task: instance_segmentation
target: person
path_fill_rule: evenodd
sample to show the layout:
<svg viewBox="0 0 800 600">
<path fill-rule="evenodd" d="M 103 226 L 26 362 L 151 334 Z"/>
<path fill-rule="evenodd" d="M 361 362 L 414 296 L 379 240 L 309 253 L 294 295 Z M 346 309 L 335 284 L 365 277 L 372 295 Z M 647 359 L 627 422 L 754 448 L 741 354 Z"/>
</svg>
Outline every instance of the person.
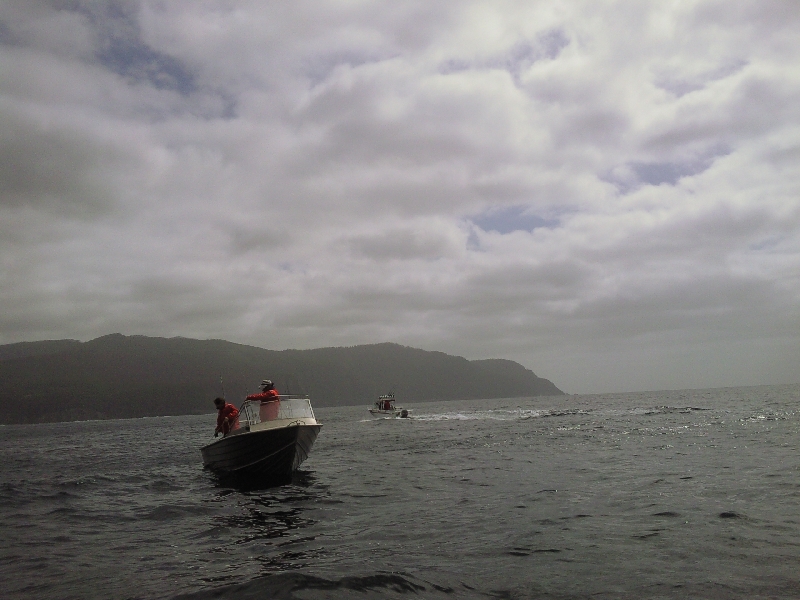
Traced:
<svg viewBox="0 0 800 600">
<path fill-rule="evenodd" d="M 238 421 L 239 411 L 234 405 L 227 402 L 222 398 L 218 397 L 213 401 L 218 411 L 217 424 L 215 430 L 214 437 L 217 437 L 221 432 L 225 437 L 232 430 L 238 428 Z"/>
<path fill-rule="evenodd" d="M 249 395 L 245 398 L 248 400 L 259 400 L 263 402 L 275 400 L 279 400 L 279 394 L 272 381 L 267 379 L 261 381 L 262 393 L 258 394 Z"/>
<path fill-rule="evenodd" d="M 245 400 L 259 401 L 259 417 L 261 422 L 273 421 L 279 417 L 280 403 L 280 397 L 271 380 L 266 379 L 261 382 L 262 393 L 258 394 L 248 395 Z"/>
</svg>

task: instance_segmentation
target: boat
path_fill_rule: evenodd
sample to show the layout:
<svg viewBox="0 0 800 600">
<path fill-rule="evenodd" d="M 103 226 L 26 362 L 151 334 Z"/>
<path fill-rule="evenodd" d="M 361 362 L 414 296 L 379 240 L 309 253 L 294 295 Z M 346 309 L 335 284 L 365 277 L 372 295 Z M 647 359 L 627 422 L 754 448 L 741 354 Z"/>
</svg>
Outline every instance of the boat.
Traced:
<svg viewBox="0 0 800 600">
<path fill-rule="evenodd" d="M 240 411 L 238 420 L 229 434 L 201 448 L 204 466 L 220 475 L 268 478 L 290 476 L 307 458 L 322 425 L 316 421 L 310 400 L 307 396 L 296 396 L 284 395 L 278 397 L 279 401 L 245 400 Z"/>
<path fill-rule="evenodd" d="M 402 408 L 395 406 L 395 401 L 394 394 L 381 395 L 375 403 L 369 410 L 370 413 L 375 416 L 404 417 L 404 418 L 408 416 L 408 411 Z"/>
</svg>

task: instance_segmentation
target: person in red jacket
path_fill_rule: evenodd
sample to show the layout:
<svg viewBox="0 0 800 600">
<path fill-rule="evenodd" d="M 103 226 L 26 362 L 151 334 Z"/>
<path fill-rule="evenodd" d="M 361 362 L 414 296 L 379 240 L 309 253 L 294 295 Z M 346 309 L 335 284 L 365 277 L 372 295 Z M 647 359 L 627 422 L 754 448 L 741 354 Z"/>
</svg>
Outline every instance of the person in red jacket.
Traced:
<svg viewBox="0 0 800 600">
<path fill-rule="evenodd" d="M 261 422 L 273 421 L 279 417 L 280 403 L 280 397 L 271 380 L 266 379 L 261 382 L 262 393 L 258 394 L 248 395 L 245 400 L 259 401 L 259 417 Z"/>
<path fill-rule="evenodd" d="M 238 422 L 239 410 L 232 404 L 228 403 L 222 398 L 218 397 L 213 401 L 218 411 L 217 425 L 215 431 L 214 437 L 217 437 L 221 432 L 225 437 L 232 430 L 238 428 Z"/>
<path fill-rule="evenodd" d="M 262 393 L 258 394 L 249 395 L 245 398 L 248 400 L 259 400 L 263 402 L 266 401 L 279 400 L 279 394 L 271 380 L 266 379 L 261 382 Z"/>
</svg>

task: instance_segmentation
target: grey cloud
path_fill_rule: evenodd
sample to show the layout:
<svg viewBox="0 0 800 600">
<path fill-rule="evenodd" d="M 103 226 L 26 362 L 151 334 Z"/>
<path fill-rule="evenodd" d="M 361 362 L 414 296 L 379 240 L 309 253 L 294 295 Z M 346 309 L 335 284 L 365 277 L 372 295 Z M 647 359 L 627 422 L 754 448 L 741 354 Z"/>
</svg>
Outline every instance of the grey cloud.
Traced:
<svg viewBox="0 0 800 600">
<path fill-rule="evenodd" d="M 576 261 L 553 260 L 537 264 L 517 264 L 504 266 L 487 273 L 478 273 L 471 276 L 466 283 L 469 296 L 478 300 L 487 316 L 499 309 L 508 310 L 512 315 L 530 311 L 532 316 L 536 314 L 536 319 L 541 317 L 540 313 L 543 303 L 552 302 L 565 302 L 569 303 L 578 297 L 582 288 L 592 276 L 592 268 L 588 265 Z M 553 303 L 552 307 L 558 312 L 562 312 L 566 305 Z"/>
<path fill-rule="evenodd" d="M 227 320 L 226 311 L 233 310 L 238 313 L 247 306 L 247 298 L 233 294 L 235 298 L 227 298 L 231 291 L 220 289 L 211 282 L 199 280 L 182 280 L 177 277 L 143 277 L 132 282 L 124 297 L 130 311 L 142 321 L 150 314 L 148 329 L 152 330 L 157 323 L 159 327 L 167 327 L 172 331 L 189 328 L 196 322 L 221 323 Z"/>
<path fill-rule="evenodd" d="M 4 111 L 0 133 L 0 204 L 9 207 L 31 206 L 52 213 L 85 218 L 93 218 L 105 213 L 113 207 L 115 200 L 115 190 L 104 178 L 104 170 L 123 158 L 117 148 L 66 126 L 48 126 L 9 111 Z"/>
<path fill-rule="evenodd" d="M 693 11 L 692 19 L 699 27 L 720 26 L 737 29 L 752 30 L 758 33 L 763 33 L 767 31 L 774 34 L 776 30 L 786 29 L 791 30 L 796 22 L 800 17 L 800 8 L 796 3 L 779 0 L 767 0 L 755 3 L 741 3 L 734 6 L 723 0 L 714 0 L 698 4 Z"/>
<path fill-rule="evenodd" d="M 701 281 L 715 273 L 729 271 L 728 263 L 732 257 L 764 239 L 765 235 L 774 235 L 784 230 L 788 235 L 800 226 L 800 207 L 796 207 L 792 214 L 778 214 L 765 207 L 750 207 L 743 211 L 730 206 L 714 206 L 690 216 L 675 212 L 671 217 L 653 220 L 644 215 L 642 224 L 627 227 L 626 236 L 610 235 L 607 244 L 604 240 L 575 252 L 586 264 L 603 265 L 602 271 L 615 272 L 613 280 L 619 286 L 647 286 L 686 278 Z M 586 286 L 591 290 L 597 286 Z"/>
<path fill-rule="evenodd" d="M 752 312 L 746 307 L 766 303 L 772 307 L 785 306 L 787 298 L 777 300 L 782 294 L 775 295 L 775 290 L 764 286 L 764 282 L 755 278 L 745 278 L 719 271 L 701 275 L 687 270 L 669 273 L 669 279 L 645 282 L 639 285 L 632 281 L 616 294 L 580 305 L 575 315 L 592 329 L 592 337 L 596 342 L 605 338 L 615 338 L 621 333 L 626 337 L 662 332 L 690 331 L 692 337 L 705 337 L 710 339 L 731 338 L 731 326 L 738 323 L 742 325 L 752 321 Z M 779 333 L 783 318 L 775 318 L 770 328 L 773 333 Z M 738 326 L 740 340 L 748 337 L 747 327 Z"/>
<path fill-rule="evenodd" d="M 237 225 L 228 225 L 227 228 L 232 252 L 238 254 L 261 251 L 267 251 L 292 242 L 291 233 L 281 231 L 276 227 L 256 222 L 249 226 Z"/>
<path fill-rule="evenodd" d="M 19 43 L 19 39 L 17 35 L 13 32 L 12 28 L 4 21 L 0 19 L 0 45 L 5 45 L 10 46 Z"/>
<path fill-rule="evenodd" d="M 608 145 L 618 145 L 628 132 L 631 124 L 631 117 L 618 107 L 592 102 L 582 102 L 565 89 L 546 99 L 548 103 L 557 107 L 551 111 L 553 116 L 551 128 L 552 143 L 555 150 L 560 151 L 577 143 Z M 573 96 L 569 101 L 564 99 Z M 564 96 L 560 100 L 557 96 Z"/>
<path fill-rule="evenodd" d="M 429 232 L 422 232 L 411 229 L 394 229 L 392 230 L 384 231 L 379 235 L 366 235 L 351 237 L 347 242 L 352 251 L 357 255 L 376 260 L 412 260 L 417 259 L 430 261 L 453 255 L 455 249 L 451 240 L 445 239 L 441 236 L 433 235 Z"/>
<path fill-rule="evenodd" d="M 341 162 L 355 162 L 398 161 L 402 164 L 416 164 L 453 158 L 476 153 L 475 147 L 459 128 L 447 129 L 448 122 L 456 124 L 455 120 L 447 116 L 447 110 L 459 109 L 452 104 L 448 106 L 448 99 L 418 99 L 394 117 L 381 114 L 383 101 L 390 99 L 392 93 L 371 80 L 362 80 L 355 74 L 357 80 L 348 86 L 332 86 L 317 95 L 298 117 L 303 119 L 326 124 L 324 142 L 317 149 L 326 155 L 317 154 L 317 158 Z M 433 122 L 437 122 L 438 127 L 432 129 Z"/>
<path fill-rule="evenodd" d="M 90 55 L 91 43 L 88 38 L 88 23 L 78 15 L 64 11 L 56 10 L 49 1 L 31 0 L 27 2 L 5 2 L 0 7 L 0 44 L 12 47 L 16 50 L 28 47 L 38 48 L 64 56 L 83 57 Z"/>
<path fill-rule="evenodd" d="M 356 68 L 363 65 L 397 58 L 396 54 L 388 53 L 384 55 L 367 52 L 359 49 L 351 49 L 326 53 L 322 55 L 317 54 L 304 58 L 302 68 L 303 72 L 310 80 L 312 88 L 325 82 L 336 68 L 343 67 Z"/>
<path fill-rule="evenodd" d="M 661 124 L 646 135 L 642 145 L 643 149 L 660 151 L 680 145 L 690 148 L 705 145 L 711 139 L 719 146 L 734 147 L 738 141 L 762 135 L 787 123 L 800 121 L 800 83 L 792 79 L 778 80 L 763 73 L 744 71 L 734 88 L 721 99 L 717 99 L 716 94 L 710 90 L 703 91 L 711 95 L 706 99 L 696 99 L 688 95 L 669 124 Z M 708 104 L 712 97 L 715 103 Z"/>
<path fill-rule="evenodd" d="M 20 3 L 2 5 L 0 165 L 0 342 L 63 337 L 87 339 L 111 332 L 212 337 L 279 348 L 393 341 L 477 358 L 512 357 L 570 391 L 785 382 L 796 376 L 798 300 L 799 175 L 796 167 L 800 56 L 791 40 L 800 15 L 778 3 L 700 1 L 689 6 L 615 3 L 588 6 L 511 2 L 502 5 L 431 2 L 283 6 L 277 3 Z"/>
</svg>

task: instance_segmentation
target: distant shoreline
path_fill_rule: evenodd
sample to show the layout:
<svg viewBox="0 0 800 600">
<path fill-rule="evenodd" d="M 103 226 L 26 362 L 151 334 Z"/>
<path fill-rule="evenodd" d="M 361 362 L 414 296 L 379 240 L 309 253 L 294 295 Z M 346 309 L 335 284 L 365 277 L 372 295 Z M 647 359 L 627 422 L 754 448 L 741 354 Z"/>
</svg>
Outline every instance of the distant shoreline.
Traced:
<svg viewBox="0 0 800 600">
<path fill-rule="evenodd" d="M 186 338 L 162 338 L 111 334 L 87 342 L 56 340 L 0 345 L 0 379 L 5 382 L 0 397 L 7 409 L 0 417 L 2 423 L 45 423 L 139 418 L 156 415 L 171 416 L 208 413 L 211 399 L 224 393 L 235 400 L 253 392 L 262 378 L 270 377 L 282 393 L 306 394 L 313 398 L 316 407 L 353 406 L 351 398 L 373 399 L 388 392 L 419 402 L 564 395 L 554 384 L 513 361 L 501 359 L 475 360 L 388 343 L 335 348 L 275 351 L 218 340 L 197 340 Z"/>
</svg>

